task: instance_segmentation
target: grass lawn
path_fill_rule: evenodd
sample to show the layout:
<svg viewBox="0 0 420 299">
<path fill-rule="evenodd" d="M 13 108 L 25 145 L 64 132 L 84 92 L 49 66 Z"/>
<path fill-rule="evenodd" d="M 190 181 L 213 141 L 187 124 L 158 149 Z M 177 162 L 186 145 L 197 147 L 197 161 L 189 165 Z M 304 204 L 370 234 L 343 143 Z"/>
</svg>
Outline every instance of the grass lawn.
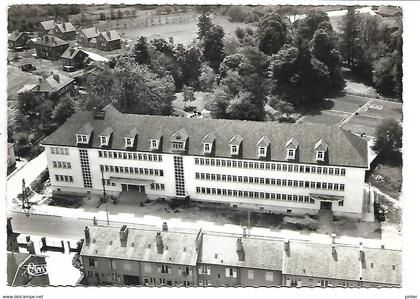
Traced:
<svg viewBox="0 0 420 299">
<path fill-rule="evenodd" d="M 304 123 L 315 124 L 336 125 L 337 124 L 348 116 L 348 114 L 331 111 L 322 111 L 318 114 L 312 115 L 307 115 L 301 118 L 300 122 Z"/>
<path fill-rule="evenodd" d="M 8 98 L 12 98 L 13 99 L 17 98 L 17 92 L 26 84 L 33 84 L 38 83 L 38 79 L 39 77 L 31 73 L 21 71 L 17 66 L 13 66 L 9 65 L 7 69 L 7 77 L 8 81 L 7 86 L 7 90 Z"/>
<path fill-rule="evenodd" d="M 176 93 L 176 98 L 172 103 L 173 107 L 177 109 L 183 110 L 184 108 L 184 103 L 186 107 L 187 106 L 193 106 L 197 108 L 197 111 L 200 111 L 204 109 L 205 103 L 205 96 L 209 94 L 208 92 L 196 92 L 194 93 L 196 100 L 191 102 L 190 101 L 185 104 L 183 100 L 183 94 L 181 91 L 180 93 Z"/>
<path fill-rule="evenodd" d="M 379 189 L 384 193 L 396 199 L 399 199 L 402 182 L 402 166 L 394 166 L 386 165 L 380 162 L 377 167 L 373 171 L 371 175 L 369 176 L 368 180 L 371 184 Z M 378 181 L 374 178 L 378 175 L 382 176 L 385 179 L 382 181 Z"/>
<path fill-rule="evenodd" d="M 380 125 L 382 122 L 382 120 L 378 118 L 374 118 L 357 115 L 353 116 L 351 120 L 345 124 L 344 124 L 343 128 L 352 132 L 357 133 L 364 133 L 369 136 L 373 136 L 375 135 L 376 127 Z"/>
<path fill-rule="evenodd" d="M 350 113 L 354 112 L 368 102 L 368 100 L 363 98 L 350 95 L 346 95 L 338 98 L 330 98 L 329 101 L 333 102 L 333 107 L 330 109 L 332 110 Z"/>
<path fill-rule="evenodd" d="M 402 103 L 392 102 L 380 100 L 372 100 L 369 104 L 370 108 L 369 108 L 365 111 L 360 111 L 359 115 L 362 116 L 378 118 L 384 119 L 387 118 L 393 118 L 398 121 L 400 121 L 402 117 Z"/>
</svg>

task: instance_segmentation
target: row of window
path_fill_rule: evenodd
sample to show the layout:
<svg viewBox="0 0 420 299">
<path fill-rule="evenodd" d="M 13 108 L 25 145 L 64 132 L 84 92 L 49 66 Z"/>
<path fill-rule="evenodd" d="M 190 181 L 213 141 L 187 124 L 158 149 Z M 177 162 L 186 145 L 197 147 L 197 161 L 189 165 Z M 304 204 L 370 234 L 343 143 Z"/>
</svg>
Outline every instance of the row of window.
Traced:
<svg viewBox="0 0 420 299">
<path fill-rule="evenodd" d="M 69 148 L 61 147 L 51 147 L 50 150 L 51 154 L 64 155 L 69 155 Z"/>
<path fill-rule="evenodd" d="M 98 154 L 100 158 L 110 158 L 117 159 L 132 160 L 149 161 L 158 162 L 162 162 L 162 155 L 158 154 L 151 154 L 130 152 L 110 151 L 98 150 Z"/>
<path fill-rule="evenodd" d="M 60 175 L 56 174 L 55 176 L 55 180 L 61 182 L 68 182 L 72 183 L 73 181 L 73 177 L 68 175 Z"/>
<path fill-rule="evenodd" d="M 196 172 L 194 177 L 198 180 L 207 180 L 229 182 L 248 183 L 253 184 L 276 185 L 274 186 L 292 187 L 307 188 L 327 190 L 344 191 L 346 185 L 335 183 L 318 182 L 306 181 L 295 180 L 279 179 L 269 178 L 255 177 L 241 176 L 220 174 L 206 173 L 200 173 Z"/>
<path fill-rule="evenodd" d="M 164 176 L 164 174 L 163 170 L 156 169 L 140 168 L 134 167 L 120 166 L 104 165 L 100 165 L 100 171 L 102 172 L 121 173 L 130 174 L 149 175 L 160 176 Z"/>
<path fill-rule="evenodd" d="M 156 183 L 152 183 L 150 186 L 152 190 L 165 190 L 165 186 L 164 184 Z"/>
<path fill-rule="evenodd" d="M 71 167 L 71 163 L 69 162 L 55 161 L 51 162 L 53 163 L 53 168 L 59 168 L 70 169 Z"/>
<path fill-rule="evenodd" d="M 315 203 L 314 199 L 308 196 L 287 194 L 274 193 L 262 192 L 251 191 L 237 190 L 226 189 L 203 187 L 196 187 L 196 193 L 199 194 L 217 195 L 238 197 L 255 198 L 277 200 L 294 202 L 311 203 L 311 204 Z"/>
<path fill-rule="evenodd" d="M 290 172 L 308 173 L 329 175 L 344 176 L 346 175 L 346 168 L 340 168 L 320 166 L 313 166 L 297 165 L 281 163 L 264 162 L 242 161 L 222 159 L 208 158 L 195 158 L 195 165 L 211 166 L 232 167 L 236 168 L 255 169 L 268 170 Z"/>
</svg>

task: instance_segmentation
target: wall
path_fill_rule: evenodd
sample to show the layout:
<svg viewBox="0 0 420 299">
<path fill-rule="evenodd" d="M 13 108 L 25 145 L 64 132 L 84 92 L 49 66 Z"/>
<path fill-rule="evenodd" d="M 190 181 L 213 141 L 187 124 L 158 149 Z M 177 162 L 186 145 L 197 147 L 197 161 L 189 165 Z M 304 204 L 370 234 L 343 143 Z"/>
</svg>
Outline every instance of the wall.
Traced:
<svg viewBox="0 0 420 299">
<path fill-rule="evenodd" d="M 243 286 L 281 286 L 282 284 L 282 278 L 281 271 L 274 271 L 270 270 L 268 271 L 273 273 L 273 281 L 270 281 L 266 280 L 266 270 L 257 269 L 245 268 L 240 268 L 240 284 Z M 249 280 L 248 275 L 248 271 L 251 270 L 254 272 L 254 278 Z"/>
</svg>

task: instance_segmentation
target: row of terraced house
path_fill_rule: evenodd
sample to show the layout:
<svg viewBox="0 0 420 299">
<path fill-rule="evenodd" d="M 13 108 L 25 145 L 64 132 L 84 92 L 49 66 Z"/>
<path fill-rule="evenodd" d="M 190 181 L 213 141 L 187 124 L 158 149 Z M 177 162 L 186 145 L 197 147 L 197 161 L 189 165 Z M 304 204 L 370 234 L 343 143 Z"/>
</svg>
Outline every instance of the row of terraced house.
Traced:
<svg viewBox="0 0 420 299">
<path fill-rule="evenodd" d="M 337 243 L 333 235 L 330 244 L 314 243 L 303 241 L 264 237 L 205 232 L 201 229 L 196 231 L 180 231 L 170 230 L 165 222 L 161 230 L 128 228 L 125 224 L 122 228 L 96 225 L 85 228 L 85 240 L 80 254 L 83 264 L 84 282 L 89 285 L 150 285 L 173 286 L 278 286 L 301 287 L 396 287 L 401 285 L 401 250 L 367 247 L 361 242 L 357 245 L 349 245 Z"/>
</svg>

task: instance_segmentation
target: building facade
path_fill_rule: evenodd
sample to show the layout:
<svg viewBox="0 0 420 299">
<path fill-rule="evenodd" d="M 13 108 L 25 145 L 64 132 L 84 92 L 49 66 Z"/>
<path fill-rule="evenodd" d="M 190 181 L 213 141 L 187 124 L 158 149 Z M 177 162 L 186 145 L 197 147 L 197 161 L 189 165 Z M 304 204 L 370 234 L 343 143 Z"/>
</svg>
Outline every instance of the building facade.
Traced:
<svg viewBox="0 0 420 299">
<path fill-rule="evenodd" d="M 85 46 L 86 47 L 96 47 L 96 38 L 98 37 L 99 33 L 99 31 L 94 27 L 90 27 L 92 28 L 87 28 L 79 29 L 78 31 L 77 38 L 77 42 L 81 45 Z"/>
<path fill-rule="evenodd" d="M 121 47 L 121 39 L 119 35 L 115 30 L 111 30 L 111 31 L 100 32 L 96 38 L 96 47 L 101 50 L 110 51 L 118 49 L 122 48 Z"/>
<path fill-rule="evenodd" d="M 79 112 L 43 141 L 46 152 L 53 191 L 87 193 L 102 193 L 102 173 L 107 193 L 117 196 L 124 192 L 140 192 L 151 199 L 164 198 L 189 198 L 194 201 L 267 212 L 291 214 L 316 214 L 321 210 L 329 210 L 335 215 L 361 218 L 366 195 L 364 182 L 365 172 L 368 167 L 366 141 L 340 128 L 313 125 L 202 119 L 191 119 L 157 116 L 123 114 L 110 105 L 101 112 Z"/>
<path fill-rule="evenodd" d="M 58 60 L 64 52 L 69 46 L 68 42 L 65 41 L 55 36 L 49 35 L 44 35 L 35 42 L 35 46 L 37 57 L 50 60 Z"/>
<path fill-rule="evenodd" d="M 120 285 L 205 286 L 275 286 L 298 287 L 395 287 L 401 286 L 401 251 L 382 248 L 366 248 L 362 243 L 358 245 L 338 244 L 333 237 L 330 244 L 321 244 L 298 240 L 206 232 L 201 230 L 182 232 L 169 229 L 165 223 L 161 230 L 153 229 L 128 229 L 125 225 L 120 228 L 116 227 L 92 226 L 85 228 L 85 240 L 80 255 L 83 262 L 83 271 L 87 285 L 99 285 L 103 284 Z"/>
<path fill-rule="evenodd" d="M 12 32 L 8 37 L 8 46 L 9 48 L 14 50 L 26 48 L 28 46 L 29 36 L 24 32 Z"/>
<path fill-rule="evenodd" d="M 72 23 L 70 22 L 66 22 L 64 23 L 59 23 L 55 24 L 54 31 L 54 35 L 62 39 L 67 41 L 76 39 L 76 31 Z"/>
<path fill-rule="evenodd" d="M 89 62 L 89 55 L 82 50 L 71 47 L 68 47 L 62 55 L 61 58 L 63 61 L 63 66 L 71 66 L 77 68 L 82 68 L 86 66 Z"/>
</svg>

